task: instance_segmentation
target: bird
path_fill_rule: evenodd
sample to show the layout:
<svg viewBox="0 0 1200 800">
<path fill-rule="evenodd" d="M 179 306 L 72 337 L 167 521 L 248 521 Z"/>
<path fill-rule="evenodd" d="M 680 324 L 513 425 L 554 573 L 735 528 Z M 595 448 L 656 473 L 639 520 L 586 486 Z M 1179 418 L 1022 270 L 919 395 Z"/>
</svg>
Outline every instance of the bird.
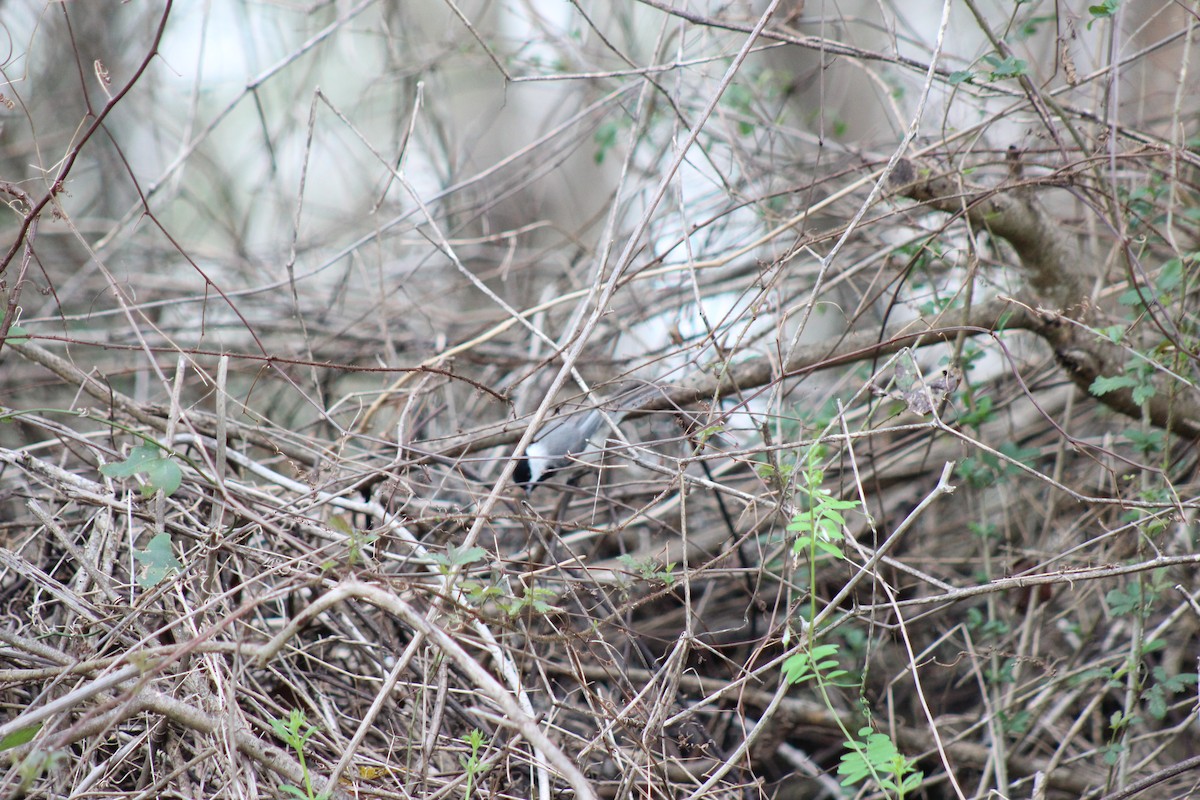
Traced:
<svg viewBox="0 0 1200 800">
<path fill-rule="evenodd" d="M 592 438 L 603 429 L 609 420 L 615 424 L 632 411 L 643 406 L 656 396 L 661 394 L 661 388 L 651 386 L 649 391 L 632 393 L 613 402 L 587 410 L 558 416 L 549 421 L 526 449 L 524 454 L 518 461 L 513 473 L 514 481 L 528 493 L 556 473 L 576 463 L 573 458 L 588 449 Z"/>
</svg>

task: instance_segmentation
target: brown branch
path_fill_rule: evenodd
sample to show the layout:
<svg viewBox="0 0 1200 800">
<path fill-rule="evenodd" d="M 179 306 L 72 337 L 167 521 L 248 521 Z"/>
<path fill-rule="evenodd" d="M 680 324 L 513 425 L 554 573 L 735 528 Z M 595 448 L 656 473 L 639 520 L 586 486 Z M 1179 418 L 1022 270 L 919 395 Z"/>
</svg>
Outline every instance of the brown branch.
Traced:
<svg viewBox="0 0 1200 800">
<path fill-rule="evenodd" d="M 958 176 L 934 172 L 903 160 L 891 176 L 897 193 L 949 214 L 964 214 L 970 223 L 1008 241 L 1016 251 L 1035 297 L 1030 306 L 1082 310 L 1088 295 L 1086 277 L 1088 272 L 1076 247 L 1068 238 L 1057 219 L 1046 212 L 1027 190 L 1014 191 L 1012 187 L 989 190 L 965 185 Z"/>
<path fill-rule="evenodd" d="M 781 373 L 777 363 L 765 356 L 756 356 L 731 364 L 721 371 L 697 371 L 690 378 L 662 387 L 661 395 L 628 412 L 625 417 L 631 418 L 666 409 L 684 407 L 708 400 L 726 397 L 739 391 L 767 386 L 782 378 L 789 378 L 895 353 L 906 347 L 915 348 L 953 340 L 958 334 L 985 335 L 1001 328 L 1008 330 L 1026 329 L 1035 324 L 1025 309 L 1010 302 L 997 300 L 977 307 L 958 325 L 913 329 L 913 322 L 881 334 L 875 331 L 848 334 L 832 347 L 825 342 L 797 348 Z M 525 428 L 524 424 L 515 421 L 466 432 L 442 443 L 435 453 L 418 460 L 457 458 L 466 454 L 517 441 Z"/>
<path fill-rule="evenodd" d="M 1018 256 L 1028 287 L 1023 300 L 1039 312 L 1030 316 L 1029 327 L 1052 346 L 1057 360 L 1074 383 L 1106 407 L 1137 420 L 1144 416 L 1155 426 L 1188 438 L 1200 438 L 1200 392 L 1161 370 L 1150 379 L 1155 389 L 1153 396 L 1141 403 L 1135 397 L 1135 387 L 1121 387 L 1097 397 L 1090 391 L 1096 378 L 1122 375 L 1132 357 L 1127 345 L 1117 345 L 1084 324 L 1092 309 L 1087 288 L 1092 273 L 1075 243 L 1055 218 L 1039 204 L 1028 188 L 1013 187 L 990 189 L 968 186 L 955 176 L 939 174 L 904 161 L 892 175 L 896 193 L 943 212 L 963 215 L 971 223 L 1010 243 Z"/>
</svg>

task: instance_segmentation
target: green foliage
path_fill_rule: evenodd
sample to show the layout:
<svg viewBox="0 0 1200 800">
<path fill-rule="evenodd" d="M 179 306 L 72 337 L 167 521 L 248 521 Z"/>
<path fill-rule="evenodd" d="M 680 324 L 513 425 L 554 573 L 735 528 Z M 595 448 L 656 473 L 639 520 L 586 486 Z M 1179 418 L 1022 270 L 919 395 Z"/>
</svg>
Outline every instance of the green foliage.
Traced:
<svg viewBox="0 0 1200 800">
<path fill-rule="evenodd" d="M 919 788 L 923 779 L 923 772 L 915 770 L 915 760 L 903 757 L 887 734 L 875 731 L 869 727 L 863 727 L 858 732 L 858 738 L 852 738 L 844 742 L 848 752 L 844 753 L 838 768 L 838 774 L 843 776 L 842 785 L 847 786 L 857 783 L 872 776 L 880 788 L 887 792 L 894 792 L 897 798 L 903 798 Z"/>
<path fill-rule="evenodd" d="M 799 502 L 802 510 L 797 512 L 787 527 L 788 531 L 797 534 L 792 550 L 798 555 L 807 553 L 812 561 L 819 552 L 839 559 L 845 558 L 839 546 L 844 539 L 842 529 L 846 523 L 842 511 L 859 507 L 859 502 L 834 498 L 830 491 L 821 487 L 825 474 L 816 464 L 816 458 L 810 457 L 809 464 L 801 473 Z"/>
<path fill-rule="evenodd" d="M 789 483 L 794 473 L 794 467 L 791 465 L 782 465 L 778 467 L 766 462 L 761 462 L 756 465 L 756 471 L 760 478 L 766 481 L 777 481 L 781 486 Z"/>
<path fill-rule="evenodd" d="M 1030 465 L 1038 454 L 1037 450 L 1021 448 L 1013 442 L 1006 442 L 996 449 L 1004 458 L 999 457 L 988 451 L 963 459 L 956 468 L 956 472 L 973 488 L 986 488 L 1005 482 L 1011 477 L 1021 471 L 1017 464 Z"/>
<path fill-rule="evenodd" d="M 990 395 L 975 398 L 972 408 L 962 413 L 959 418 L 960 424 L 978 429 L 993 418 L 993 401 Z"/>
<path fill-rule="evenodd" d="M 1138 452 L 1145 456 L 1163 452 L 1166 446 L 1166 439 L 1165 432 L 1160 429 L 1144 429 L 1131 428 L 1124 431 L 1124 435 Z"/>
<path fill-rule="evenodd" d="M 1095 396 L 1100 397 L 1111 392 L 1124 388 L 1130 388 L 1138 386 L 1138 381 L 1131 376 L 1123 375 L 1117 376 L 1098 376 L 1089 387 L 1089 391 Z"/>
<path fill-rule="evenodd" d="M 483 764 L 479 754 L 485 742 L 484 734 L 476 728 L 461 738 L 470 750 L 470 755 L 460 755 L 460 762 L 467 777 L 464 799 L 468 800 L 472 797 L 476 780 L 488 771 L 489 767 Z"/>
<path fill-rule="evenodd" d="M 1144 697 L 1149 714 L 1157 720 L 1163 720 L 1168 712 L 1169 699 L 1171 695 L 1183 693 L 1198 684 L 1198 676 L 1195 672 L 1170 676 L 1162 666 L 1154 666 L 1151 672 L 1153 683 L 1144 691 Z"/>
<path fill-rule="evenodd" d="M 1164 262 L 1155 282 L 1156 288 L 1163 293 L 1172 293 L 1184 283 L 1184 264 L 1182 258 L 1172 258 Z M 1194 254 L 1188 256 L 1189 266 L 1195 261 Z"/>
<path fill-rule="evenodd" d="M 152 588 L 161 582 L 170 574 L 182 570 L 182 565 L 174 554 L 170 534 L 160 533 L 151 538 L 146 550 L 134 552 L 135 559 L 144 566 L 143 574 L 138 579 L 138 584 L 144 589 Z"/>
<path fill-rule="evenodd" d="M 277 718 L 271 720 L 272 729 L 276 736 L 296 753 L 303 775 L 304 789 L 288 785 L 280 787 L 287 795 L 305 800 L 327 800 L 330 796 L 328 792 L 315 793 L 312 783 L 312 776 L 307 766 L 305 752 L 308 742 L 319 729 L 307 722 L 304 712 L 299 709 L 293 709 L 286 720 Z"/>
<path fill-rule="evenodd" d="M 1134 583 L 1126 587 L 1113 589 L 1106 593 L 1105 598 L 1110 612 L 1115 616 L 1131 615 L 1145 608 L 1144 598 L 1142 588 Z"/>
<path fill-rule="evenodd" d="M 1021 711 L 1011 715 L 1002 711 L 998 715 L 1001 728 L 1007 733 L 1014 736 L 1020 736 L 1027 732 L 1033 719 L 1031 712 L 1027 711 Z"/>
<path fill-rule="evenodd" d="M 1114 741 L 1128 729 L 1132 725 L 1140 721 L 1140 719 L 1137 715 L 1120 710 L 1116 710 L 1110 715 L 1109 728 L 1113 735 Z"/>
<path fill-rule="evenodd" d="M 811 680 L 820 680 L 825 683 L 834 683 L 839 678 L 847 674 L 845 670 L 841 669 L 836 658 L 839 646 L 835 644 L 816 645 L 810 649 L 793 654 L 785 660 L 782 668 L 784 678 L 790 685 L 798 685 Z"/>
<path fill-rule="evenodd" d="M 884 792 L 902 798 L 919 788 L 924 774 L 915 771 L 914 762 L 901 756 L 889 737 L 868 727 L 858 730 L 858 738 L 850 737 L 845 744 L 849 752 L 842 755 L 837 774 L 844 776 L 842 785 L 848 786 L 871 777 Z M 824 696 L 830 686 L 858 686 L 858 683 L 838 683 L 849 674 L 837 662 L 838 644 L 823 644 L 793 654 L 786 659 L 782 668 L 784 679 L 792 686 L 812 681 L 817 683 Z"/>
<path fill-rule="evenodd" d="M 866 678 L 865 673 L 872 648 L 868 635 L 859 627 L 844 625 L 836 628 L 830 635 L 841 640 L 841 645 L 838 654 L 841 659 L 840 666 L 841 671 L 836 678 L 836 685 L 848 689 L 857 689 L 862 686 Z M 870 717 L 869 708 L 865 713 Z"/>
<path fill-rule="evenodd" d="M 379 533 L 361 531 L 356 528 L 347 520 L 340 516 L 334 516 L 329 519 L 330 527 L 347 536 L 347 563 L 352 567 L 360 565 L 363 561 L 363 549 L 378 540 Z"/>
<path fill-rule="evenodd" d="M 0 752 L 21 746 L 30 742 L 41 728 L 43 724 L 40 723 L 13 731 L 1 738 L 0 739 Z"/>
<path fill-rule="evenodd" d="M 1109 590 L 1104 596 L 1104 602 L 1109 606 L 1109 613 L 1115 616 L 1132 616 L 1137 613 L 1144 617 L 1150 615 L 1151 611 L 1168 584 L 1165 580 L 1166 574 L 1163 570 L 1156 570 L 1149 582 L 1144 579 L 1130 583 L 1124 587 Z"/>
<path fill-rule="evenodd" d="M 482 560 L 487 556 L 487 551 L 481 547 L 460 548 L 454 545 L 450 545 L 445 554 L 437 553 L 430 553 L 429 557 L 437 566 L 440 573 L 444 576 L 449 574 L 457 567 L 464 567 Z"/>
<path fill-rule="evenodd" d="M 1155 273 L 1152 285 L 1131 286 L 1118 297 L 1118 302 L 1129 308 L 1128 318 L 1136 321 L 1147 313 L 1147 304 L 1155 301 L 1167 307 L 1177 306 L 1193 289 L 1188 280 L 1197 274 L 1197 266 L 1200 261 L 1200 252 L 1188 252 L 1179 257 L 1167 259 Z M 1171 368 L 1170 359 L 1179 357 L 1177 348 L 1164 338 L 1157 347 L 1152 349 L 1134 364 L 1144 362 L 1135 373 L 1144 381 L 1148 381 L 1154 365 L 1148 361 L 1153 357 Z M 1098 332 L 1114 341 L 1121 341 L 1113 338 L 1113 328 L 1119 328 L 1121 338 L 1125 337 L 1125 327 L 1113 325 Z M 1195 322 L 1184 319 L 1181 328 L 1185 336 L 1196 329 Z M 1196 347 L 1194 333 L 1191 341 L 1184 346 Z"/>
<path fill-rule="evenodd" d="M 301 709 L 293 709 L 287 719 L 277 718 L 271 720 L 272 729 L 276 736 L 288 746 L 302 752 L 311 738 L 319 729 L 307 722 L 306 716 Z"/>
<path fill-rule="evenodd" d="M 669 588 L 675 585 L 676 579 L 673 573 L 677 566 L 677 562 L 672 562 L 664 566 L 652 559 L 645 559 L 639 560 L 628 554 L 618 556 L 618 561 L 632 571 L 638 573 L 642 580 L 650 582 L 660 582 Z"/>
<path fill-rule="evenodd" d="M 1026 74 L 1028 67 L 1027 61 L 1011 56 L 1001 58 L 996 55 L 990 54 L 983 57 L 983 61 L 992 67 L 989 73 L 990 80 L 995 81 L 1016 77 Z"/>
<path fill-rule="evenodd" d="M 816 601 L 813 593 L 816 582 L 816 563 L 820 554 L 844 559 L 840 547 L 846 522 L 842 512 L 859 506 L 859 502 L 834 499 L 830 491 L 823 488 L 824 474 L 819 465 L 823 455 L 822 448 L 812 447 L 808 454 L 798 482 L 797 502 L 801 506 L 787 530 L 797 534 L 793 550 L 797 555 L 805 554 L 809 565 L 810 609 L 808 632 L 808 646 L 788 656 L 782 666 L 783 679 L 792 686 L 813 682 L 828 705 L 832 705 L 827 691 L 836 686 L 847 688 L 861 685 L 861 680 L 848 681 L 849 674 L 838 662 L 839 645 L 831 643 L 817 644 L 813 642 Z M 870 777 L 885 794 L 901 799 L 921 786 L 923 773 L 915 771 L 914 762 L 901 756 L 889 737 L 868 727 L 860 728 L 857 738 L 844 729 L 848 751 L 842 757 L 838 773 L 844 777 L 842 785 L 848 786 Z"/>
<path fill-rule="evenodd" d="M 1017 38 L 1023 40 L 1031 37 L 1037 34 L 1043 24 L 1058 22 L 1058 16 L 1053 14 L 1041 15 L 1034 16 L 1023 22 L 1017 32 Z"/>
<path fill-rule="evenodd" d="M 804 556 L 807 560 L 809 604 L 808 620 L 811 625 L 817 616 L 817 563 L 823 555 L 839 560 L 846 558 L 841 550 L 846 522 L 841 512 L 858 507 L 858 502 L 834 498 L 829 490 L 823 488 L 824 474 L 819 465 L 823 457 L 823 448 L 815 446 L 809 450 L 798 480 L 796 503 L 799 508 L 786 530 L 796 536 L 792 550 L 796 557 Z"/>
<path fill-rule="evenodd" d="M 964 374 L 971 372 L 976 366 L 978 361 L 982 360 L 987 354 L 987 350 L 968 340 L 963 343 L 963 347 L 959 359 L 959 365 Z M 998 326 L 1003 323 L 998 323 Z"/>
<path fill-rule="evenodd" d="M 474 581 L 462 581 L 461 588 L 468 603 L 477 608 L 506 596 L 504 589 L 494 581 L 486 582 Z"/>
<path fill-rule="evenodd" d="M 516 617 L 529 610 L 538 615 L 562 610 L 549 602 L 555 595 L 554 590 L 544 587 L 531 586 L 525 589 L 521 596 L 517 596 L 503 584 L 494 580 L 487 582 L 470 580 L 462 582 L 461 587 L 464 597 L 468 603 L 477 608 L 491 603 L 508 617 Z"/>
<path fill-rule="evenodd" d="M 738 114 L 737 127 L 738 133 L 743 136 L 750 136 L 754 131 L 756 126 L 754 121 L 762 116 L 756 105 L 780 97 L 790 90 L 792 80 L 789 74 L 777 70 L 763 69 L 752 74 L 743 70 L 738 79 L 727 87 L 721 98 L 722 104 Z M 835 135 L 842 135 L 845 127 L 843 123 L 841 132 Z"/>
<path fill-rule="evenodd" d="M 1090 30 L 1093 24 L 1099 20 L 1112 18 L 1115 14 L 1120 4 L 1120 0 L 1102 0 L 1100 4 L 1088 6 L 1088 11 L 1092 18 L 1087 24 L 1087 28 Z"/>
<path fill-rule="evenodd" d="M 975 536 L 984 541 L 988 541 L 998 538 L 999 534 L 999 528 L 994 523 L 986 522 L 968 522 L 967 525 L 969 531 Z"/>
<path fill-rule="evenodd" d="M 1068 679 L 1068 683 L 1072 686 L 1077 686 L 1094 681 L 1103 681 L 1106 687 L 1111 688 L 1119 687 L 1120 683 L 1113 669 L 1108 667 L 1097 667 L 1083 670 Z"/>
<path fill-rule="evenodd" d="M 182 481 L 182 471 L 165 453 L 164 449 L 153 443 L 143 443 L 133 448 L 123 462 L 101 465 L 100 472 L 105 476 L 115 478 L 125 478 L 140 474 L 145 474 L 145 481 L 139 488 L 143 497 L 149 497 L 161 489 L 168 498 L 178 489 Z"/>
<path fill-rule="evenodd" d="M 14 321 L 13 325 L 9 329 L 6 338 L 7 343 L 22 344 L 28 341 L 28 333 L 27 329 L 21 326 Z M 5 310 L 0 306 L 0 330 L 2 328 L 5 317 Z"/>
<path fill-rule="evenodd" d="M 547 601 L 555 596 L 555 592 L 550 588 L 533 586 L 526 588 L 520 597 L 512 596 L 497 598 L 496 602 L 505 613 L 512 617 L 519 616 L 528 609 L 539 615 L 563 610 Z"/>
<path fill-rule="evenodd" d="M 1122 515 L 1122 520 L 1135 524 L 1144 533 L 1149 536 L 1153 536 L 1163 531 L 1169 523 L 1170 515 L 1161 511 L 1155 511 L 1149 508 L 1131 508 Z M 1149 488 L 1138 493 L 1139 499 L 1151 503 L 1156 503 L 1168 509 L 1174 501 L 1168 487 L 1159 486 Z"/>
<path fill-rule="evenodd" d="M 719 424 L 715 424 L 706 427 L 697 432 L 693 437 L 699 446 L 703 447 L 711 437 L 718 435 L 724 431 L 724 425 Z"/>
<path fill-rule="evenodd" d="M 1132 389 L 1132 397 L 1135 403 L 1142 405 L 1154 396 L 1158 392 L 1150 380 L 1155 367 L 1150 362 L 1138 359 L 1129 365 L 1124 374 L 1113 376 L 1098 376 L 1089 387 L 1089 392 L 1098 397 L 1125 388 Z"/>
<path fill-rule="evenodd" d="M 986 638 L 998 638 L 1008 635 L 1011 630 L 1009 623 L 1001 619 L 988 619 L 980 608 L 973 607 L 967 610 L 966 621 L 968 629 Z"/>
<path fill-rule="evenodd" d="M 1004 660 L 996 667 L 985 670 L 985 678 L 990 684 L 997 685 L 1006 685 L 1015 683 L 1015 672 L 1017 664 L 1016 659 L 1009 658 Z"/>
<path fill-rule="evenodd" d="M 890 254 L 894 257 L 904 259 L 912 278 L 910 285 L 914 292 L 927 291 L 938 282 L 934 279 L 935 269 L 945 256 L 945 246 L 935 238 L 930 237 L 916 240 L 896 247 Z"/>
<path fill-rule="evenodd" d="M 936 297 L 923 303 L 918 306 L 919 313 L 924 316 L 935 316 L 943 313 L 956 304 L 956 298 L 952 296 L 948 297 Z"/>
<path fill-rule="evenodd" d="M 797 409 L 798 418 L 803 420 L 805 424 L 817 429 L 826 429 L 840 412 L 836 398 L 831 396 L 826 398 L 820 405 L 806 406 Z M 863 381 L 869 379 L 869 369 L 867 365 L 861 365 L 860 371 Z"/>
<path fill-rule="evenodd" d="M 1137 187 L 1132 190 L 1122 187 L 1118 188 L 1118 197 L 1131 217 L 1134 229 L 1141 230 L 1145 225 L 1157 223 L 1159 215 L 1160 200 L 1168 189 L 1161 176 L 1151 174 L 1146 185 Z"/>
</svg>

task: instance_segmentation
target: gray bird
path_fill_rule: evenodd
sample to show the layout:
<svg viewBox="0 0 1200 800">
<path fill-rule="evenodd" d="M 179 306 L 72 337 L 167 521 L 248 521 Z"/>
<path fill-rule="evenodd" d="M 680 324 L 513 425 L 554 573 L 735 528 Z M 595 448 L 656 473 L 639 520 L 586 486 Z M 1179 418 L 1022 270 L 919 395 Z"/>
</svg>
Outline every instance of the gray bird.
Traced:
<svg viewBox="0 0 1200 800">
<path fill-rule="evenodd" d="M 527 491 L 531 491 L 555 473 L 576 464 L 573 458 L 589 449 L 592 438 L 606 426 L 606 418 L 616 424 L 627 414 L 643 406 L 656 396 L 661 396 L 662 389 L 650 387 L 645 391 L 631 394 L 605 406 L 559 416 L 549 420 L 518 462 L 513 474 L 515 482 Z"/>
</svg>

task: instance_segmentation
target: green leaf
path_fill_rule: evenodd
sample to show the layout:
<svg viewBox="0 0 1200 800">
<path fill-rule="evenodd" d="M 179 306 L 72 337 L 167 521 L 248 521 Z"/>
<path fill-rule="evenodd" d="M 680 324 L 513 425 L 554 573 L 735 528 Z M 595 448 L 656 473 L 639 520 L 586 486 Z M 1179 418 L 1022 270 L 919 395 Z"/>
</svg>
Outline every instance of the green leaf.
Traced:
<svg viewBox="0 0 1200 800">
<path fill-rule="evenodd" d="M 1139 309 L 1144 307 L 1143 297 L 1146 293 L 1144 289 L 1140 291 L 1135 288 L 1130 288 L 1119 295 L 1117 301 L 1121 305 L 1132 308 Z"/>
<path fill-rule="evenodd" d="M 486 741 L 486 737 L 477 727 L 462 737 L 464 742 L 470 747 L 473 753 L 478 751 Z"/>
<path fill-rule="evenodd" d="M 1098 376 L 1089 387 L 1089 391 L 1094 395 L 1099 397 L 1116 390 L 1123 388 L 1129 388 L 1137 386 L 1138 382 L 1134 377 L 1126 375 L 1120 375 L 1110 377 Z"/>
<path fill-rule="evenodd" d="M 874 776 L 881 789 L 906 793 L 916 790 L 923 778 L 923 773 L 914 772 L 914 762 L 900 754 L 887 734 L 876 732 L 866 726 L 857 732 L 863 741 L 845 741 L 847 752 L 842 755 L 837 774 L 845 776 L 841 785 L 846 786 L 857 782 L 869 776 Z"/>
<path fill-rule="evenodd" d="M 923 780 L 924 775 L 923 771 L 916 771 L 907 776 L 904 780 L 901 786 L 902 793 L 905 795 L 911 794 L 919 788 Z"/>
<path fill-rule="evenodd" d="M 1177 288 L 1182 284 L 1184 273 L 1182 260 L 1177 258 L 1173 258 L 1164 263 L 1155 283 L 1158 290 L 1164 293 L 1170 292 Z"/>
<path fill-rule="evenodd" d="M 969 70 L 958 70 L 950 73 L 948 80 L 951 85 L 958 85 L 966 82 L 970 82 L 974 77 L 974 73 Z"/>
<path fill-rule="evenodd" d="M 28 330 L 22 326 L 16 325 L 12 325 L 9 329 L 6 339 L 7 342 L 13 344 L 25 344 L 28 340 Z"/>
<path fill-rule="evenodd" d="M 792 686 L 820 676 L 824 672 L 838 668 L 838 663 L 835 657 L 839 646 L 835 644 L 827 644 L 813 647 L 811 651 L 805 651 L 794 654 L 786 659 L 783 665 L 783 672 L 785 680 Z M 844 670 L 837 670 L 837 674 L 845 674 Z"/>
<path fill-rule="evenodd" d="M 1088 6 L 1088 10 L 1093 19 L 1088 22 L 1087 27 L 1090 30 L 1093 24 L 1097 21 L 1113 17 L 1120 4 L 1120 0 L 1103 0 L 1105 1 L 1097 5 Z"/>
<path fill-rule="evenodd" d="M 1174 676 L 1170 676 L 1162 666 L 1158 666 L 1153 669 L 1153 675 L 1156 681 L 1158 681 L 1168 690 L 1173 693 L 1178 693 L 1184 691 L 1200 682 L 1200 678 L 1195 672 L 1183 673 Z"/>
<path fill-rule="evenodd" d="M 21 746 L 32 740 L 42 727 L 42 723 L 39 723 L 13 731 L 0 739 L 0 752 Z"/>
<path fill-rule="evenodd" d="M 1041 15 L 1032 17 L 1024 23 L 1021 29 L 1019 38 L 1024 39 L 1037 34 L 1041 26 L 1049 22 L 1058 22 L 1058 15 Z"/>
<path fill-rule="evenodd" d="M 978 428 L 984 423 L 988 421 L 992 418 L 993 406 L 994 402 L 991 396 L 986 395 L 975 398 L 974 409 L 964 412 L 960 416 L 961 424 L 971 427 Z"/>
<path fill-rule="evenodd" d="M 148 498 L 161 488 L 165 496 L 170 496 L 180 487 L 182 480 L 182 470 L 168 457 L 164 456 L 164 451 L 155 444 L 143 444 L 133 448 L 123 462 L 101 465 L 100 472 L 107 477 L 126 478 L 139 474 L 145 474 L 146 480 L 140 487 L 141 494 Z"/>
<path fill-rule="evenodd" d="M 330 528 L 344 535 L 349 536 L 354 535 L 355 530 L 350 522 L 343 517 L 335 515 L 331 517 L 328 522 Z"/>
<path fill-rule="evenodd" d="M 1135 403 L 1142 405 L 1155 395 L 1157 390 L 1152 384 L 1147 383 L 1136 387 L 1133 391 L 1132 396 Z"/>
<path fill-rule="evenodd" d="M 154 587 L 172 572 L 182 570 L 182 565 L 174 555 L 170 535 L 161 532 L 151 539 L 145 551 L 134 551 L 135 559 L 145 567 L 143 574 L 138 580 L 138 584 L 145 590 Z"/>
<path fill-rule="evenodd" d="M 1002 59 L 995 55 L 988 54 L 982 59 L 993 68 L 988 76 L 994 81 L 1008 78 L 1017 77 L 1026 73 L 1028 65 L 1026 61 L 1010 56 Z"/>
<path fill-rule="evenodd" d="M 13 325 L 9 328 L 6 339 L 7 342 L 15 344 L 23 344 L 28 341 L 28 333 L 27 329 L 21 326 L 14 320 Z M 5 316 L 4 308 L 0 308 L 0 327 L 2 327 Z"/>
<path fill-rule="evenodd" d="M 1029 730 L 1032 719 L 1032 714 L 1028 711 L 1022 711 L 1010 716 L 1001 713 L 1000 718 L 1002 729 L 1007 733 L 1015 735 L 1023 734 Z"/>
<path fill-rule="evenodd" d="M 1118 587 L 1106 593 L 1105 598 L 1111 614 L 1115 616 L 1123 616 L 1138 613 L 1144 616 L 1148 614 L 1160 594 L 1159 589 L 1154 586 L 1141 583 L 1132 583 L 1122 588 Z M 1147 651 L 1144 645 L 1143 652 Z"/>
<path fill-rule="evenodd" d="M 134 476 L 139 472 L 146 461 L 159 457 L 159 449 L 151 445 L 140 445 L 133 448 L 123 462 L 102 465 L 99 470 L 104 476 L 121 478 Z"/>
<path fill-rule="evenodd" d="M 1147 704 L 1147 710 L 1154 719 L 1159 720 L 1165 719 L 1168 709 L 1168 704 L 1166 694 L 1161 684 L 1157 684 L 1148 688 L 1145 693 L 1145 697 Z"/>
<path fill-rule="evenodd" d="M 182 471 L 175 463 L 168 458 L 159 458 L 146 463 L 147 482 L 141 488 L 142 495 L 149 498 L 156 490 L 161 489 L 166 497 L 170 497 L 180 487 L 182 480 Z"/>
<path fill-rule="evenodd" d="M 480 561 L 486 557 L 487 551 L 481 547 L 461 548 L 451 544 L 447 550 L 446 554 L 432 553 L 430 558 L 440 565 L 447 566 L 465 566 Z"/>
<path fill-rule="evenodd" d="M 1145 455 L 1162 452 L 1166 445 L 1165 432 L 1156 428 L 1145 431 L 1138 429 L 1131 428 L 1124 431 L 1124 435 L 1130 442 L 1136 450 Z"/>
</svg>

